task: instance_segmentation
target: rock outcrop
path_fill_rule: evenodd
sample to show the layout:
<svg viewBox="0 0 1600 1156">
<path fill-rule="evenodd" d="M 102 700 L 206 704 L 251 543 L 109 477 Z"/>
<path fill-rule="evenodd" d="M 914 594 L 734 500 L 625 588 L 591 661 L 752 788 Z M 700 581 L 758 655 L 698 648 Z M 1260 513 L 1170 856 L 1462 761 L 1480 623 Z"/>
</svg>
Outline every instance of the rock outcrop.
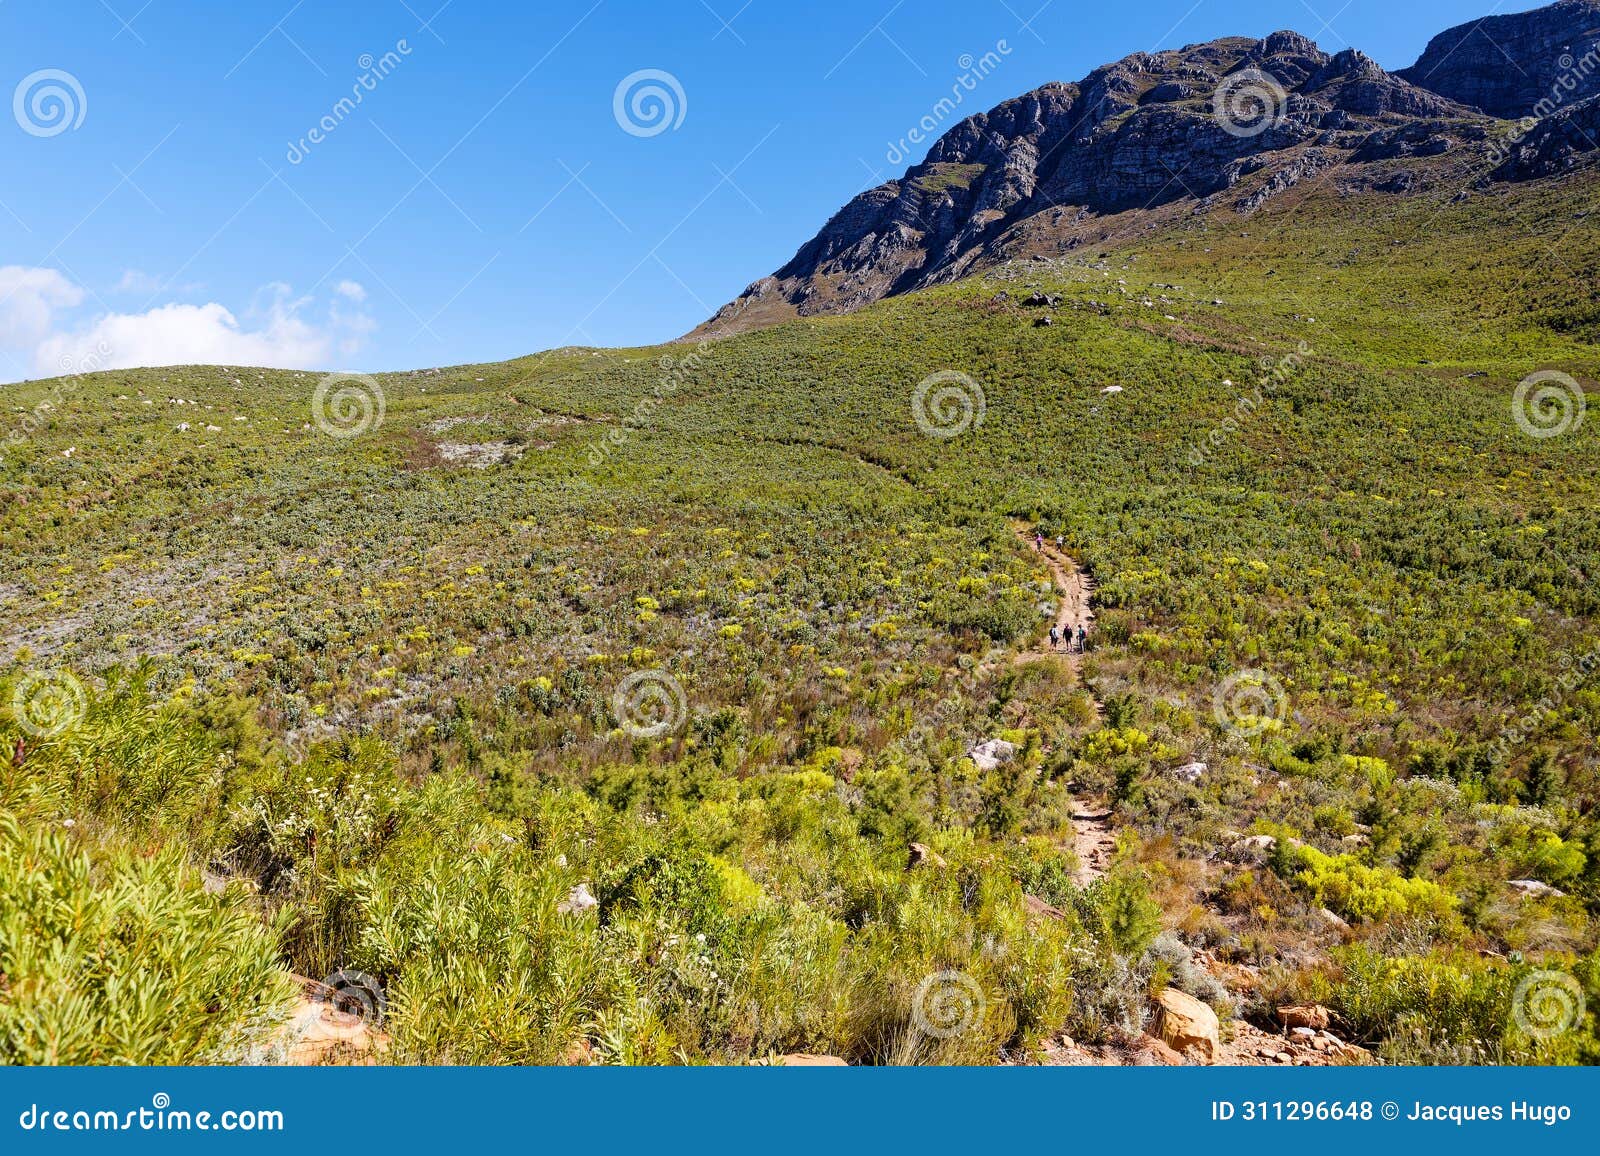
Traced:
<svg viewBox="0 0 1600 1156">
<path fill-rule="evenodd" d="M 1015 745 L 1008 741 L 996 738 L 977 744 L 968 751 L 968 756 L 979 770 L 985 772 L 993 771 L 1003 764 L 1011 761 L 1017 751 Z"/>
<path fill-rule="evenodd" d="M 1277 1019 L 1287 1029 L 1309 1029 L 1313 1031 L 1324 1031 L 1330 1026 L 1331 1014 L 1327 1008 L 1320 1005 L 1285 1005 L 1277 1008 Z"/>
<path fill-rule="evenodd" d="M 1261 40 L 1226 38 L 1160 53 L 1134 53 L 1073 83 L 1050 83 L 955 124 L 903 175 L 855 196 L 779 271 L 754 283 L 695 332 L 710 337 L 800 316 L 848 312 L 884 297 L 947 282 L 1017 257 L 1057 257 L 1080 247 L 1138 235 L 1180 213 L 1223 206 L 1247 215 L 1293 187 L 1339 167 L 1342 185 L 1384 195 L 1412 195 L 1427 185 L 1423 174 L 1391 164 L 1456 154 L 1502 180 L 1562 174 L 1600 142 L 1590 127 L 1600 116 L 1581 101 L 1600 89 L 1600 0 L 1567 0 L 1533 12 L 1487 18 L 1435 36 L 1415 66 L 1392 74 L 1354 48 L 1330 56 L 1298 32 L 1280 31 Z M 1539 117 L 1507 141 L 1504 118 Z"/>
<path fill-rule="evenodd" d="M 1502 119 L 1549 115 L 1559 108 L 1600 93 L 1600 0 L 1565 0 L 1530 12 L 1489 16 L 1451 28 L 1432 39 L 1415 65 L 1395 74 L 1412 84 Z"/>
<path fill-rule="evenodd" d="M 1193 1056 L 1207 1063 L 1215 1062 L 1220 1048 L 1218 1019 L 1214 1011 L 1205 1003 L 1175 988 L 1168 987 L 1156 999 L 1156 1012 L 1153 1034 L 1170 1048 L 1179 1053 Z"/>
<path fill-rule="evenodd" d="M 1492 174 L 1496 180 L 1520 181 L 1560 175 L 1591 159 L 1600 143 L 1600 96 L 1593 96 L 1545 118 L 1537 118 L 1522 126 L 1496 145 L 1490 159 L 1500 161 Z"/>
</svg>

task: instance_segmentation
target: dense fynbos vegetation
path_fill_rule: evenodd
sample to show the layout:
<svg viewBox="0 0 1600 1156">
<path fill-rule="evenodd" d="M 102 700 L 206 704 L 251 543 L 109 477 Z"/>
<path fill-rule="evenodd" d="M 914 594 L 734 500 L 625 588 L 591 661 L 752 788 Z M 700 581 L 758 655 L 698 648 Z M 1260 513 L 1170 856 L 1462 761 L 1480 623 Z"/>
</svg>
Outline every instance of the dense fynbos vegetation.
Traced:
<svg viewBox="0 0 1600 1156">
<path fill-rule="evenodd" d="M 1573 187 L 1418 200 L 1381 221 L 1325 186 L 1286 228 L 1289 194 L 1248 222 L 1218 208 L 1133 249 L 1010 267 L 995 276 L 713 344 L 630 351 L 565 350 L 513 363 L 383 377 L 386 421 L 354 439 L 328 437 L 310 413 L 315 376 L 202 367 L 98 374 L 76 383 L 0 464 L 0 610 L 8 672 L 0 697 L 0 908 L 0 1046 L 11 1061 L 185 1061 L 252 1057 L 297 974 L 360 968 L 386 987 L 390 1059 L 439 1062 L 738 1062 L 792 1051 L 831 1052 L 861 1062 L 986 1062 L 1034 1055 L 1051 1036 L 1097 1041 L 1140 1030 L 1153 989 L 1182 986 L 1230 1017 L 1268 1022 L 1279 1001 L 1322 1002 L 1349 1036 L 1395 1061 L 1593 1062 L 1600 900 L 1597 434 L 1592 422 L 1535 438 L 1514 420 L 1516 384 L 1541 367 L 1595 379 L 1595 316 L 1580 270 L 1600 264 Z M 1096 625 L 1079 679 L 1062 658 L 1011 659 L 1039 636 L 1058 594 L 1013 524 L 1057 534 L 1097 581 Z M 1110 873 L 1082 886 L 1070 839 L 1075 799 L 1109 799 L 1121 837 Z M 955 437 L 928 436 L 912 415 L 918 382 L 954 370 L 983 394 Z M 1015 758 L 984 771 L 966 753 L 989 737 L 1013 743 Z M 8 390 L 6 420 L 20 423 L 49 384 Z M 957 985 L 941 1003 L 963 1030 L 928 1023 L 929 984 Z M 1060 296 L 1049 328 L 1020 300 L 1035 288 Z"/>
</svg>

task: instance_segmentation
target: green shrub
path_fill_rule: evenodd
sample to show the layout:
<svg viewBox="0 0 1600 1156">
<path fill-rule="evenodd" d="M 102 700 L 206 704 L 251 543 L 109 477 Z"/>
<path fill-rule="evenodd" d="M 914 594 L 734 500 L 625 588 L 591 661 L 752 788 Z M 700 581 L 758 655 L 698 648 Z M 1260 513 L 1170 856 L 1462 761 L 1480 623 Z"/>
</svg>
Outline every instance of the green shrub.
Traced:
<svg viewBox="0 0 1600 1156">
<path fill-rule="evenodd" d="M 198 875 L 170 850 L 150 856 L 126 850 L 100 848 L 67 833 L 34 825 L 24 828 L 13 812 L 0 811 L 0 972 L 5 977 L 5 998 L 0 1000 L 0 1062 L 27 1064 L 186 1064 L 239 1062 L 283 1025 L 296 989 L 278 962 L 276 942 L 237 885 L 216 896 L 203 891 Z"/>
<path fill-rule="evenodd" d="M 1444 919 L 1454 915 L 1458 900 L 1448 891 L 1430 880 L 1406 878 L 1387 868 L 1366 866 L 1351 855 L 1328 856 L 1307 845 L 1289 846 L 1287 840 L 1279 840 L 1284 853 L 1280 871 L 1306 890 L 1316 904 L 1328 907 L 1350 920 L 1377 921 L 1412 916 L 1422 916 Z"/>
<path fill-rule="evenodd" d="M 1347 1021 L 1359 1040 L 1381 1043 L 1391 1059 L 1413 1063 L 1594 1063 L 1600 1060 L 1600 1043 L 1595 1039 L 1593 1006 L 1600 993 L 1600 953 L 1558 967 L 1550 961 L 1540 965 L 1507 965 L 1462 952 L 1436 956 L 1388 956 L 1370 946 L 1335 949 L 1333 966 L 1316 974 L 1305 991 L 1308 997 L 1327 1004 Z M 1549 1023 L 1538 1019 L 1540 991 L 1555 1002 Z M 1585 1002 L 1591 1010 L 1581 1018 L 1576 1011 Z"/>
</svg>

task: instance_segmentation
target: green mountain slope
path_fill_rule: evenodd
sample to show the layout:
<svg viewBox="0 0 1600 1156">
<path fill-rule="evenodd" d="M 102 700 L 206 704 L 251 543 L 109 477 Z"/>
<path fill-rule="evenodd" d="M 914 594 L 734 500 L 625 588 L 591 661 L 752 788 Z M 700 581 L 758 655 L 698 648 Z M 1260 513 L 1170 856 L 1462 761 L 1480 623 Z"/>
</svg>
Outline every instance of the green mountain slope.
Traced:
<svg viewBox="0 0 1600 1156">
<path fill-rule="evenodd" d="M 63 837 L 111 874 L 156 847 L 225 878 L 230 904 L 256 907 L 296 973 L 359 967 L 387 986 L 394 1059 L 498 1062 L 735 1060 L 803 1050 L 880 1063 L 1036 1058 L 1056 1033 L 1107 1044 L 1140 1032 L 1149 989 L 1171 982 L 1264 1027 L 1281 1001 L 1328 1003 L 1343 1034 L 1394 1060 L 1593 1062 L 1600 1047 L 1574 993 L 1600 996 L 1600 779 L 1596 779 L 1600 436 L 1559 377 L 1545 409 L 1517 393 L 1536 370 L 1600 378 L 1592 273 L 1600 264 L 1592 178 L 1469 187 L 1440 159 L 1420 195 L 1401 199 L 1341 186 L 1337 172 L 1282 192 L 1246 219 L 1229 206 L 1171 216 L 1142 239 L 1068 258 L 1012 262 L 978 278 L 698 346 L 558 351 L 513 362 L 379 377 L 384 420 L 349 438 L 319 428 L 315 375 L 206 367 L 104 373 L 8 389 L 0 480 L 0 655 L 7 663 L 0 804 L 27 828 L 72 823 Z M 1056 594 L 1016 523 L 1056 536 L 1099 584 L 1080 680 L 1065 658 L 1011 663 L 1045 628 Z M 42 931 L 8 922 L 0 971 L 25 977 L 4 1015 L 65 1024 L 75 968 L 16 970 Z M 1122 843 L 1110 874 L 1086 889 L 1072 883 L 1071 816 L 1090 798 L 1109 802 Z M 929 978 L 959 972 L 972 1013 L 956 1033 L 929 1030 Z M 966 751 L 994 736 L 1016 744 L 1012 761 L 981 771 Z M 556 910 L 581 882 L 600 900 L 589 914 Z M 12 864 L 43 854 L 0 826 Z M 1250 833 L 1275 838 L 1271 853 L 1234 849 Z M 172 935 L 192 934 L 188 906 L 174 903 Z M 9 1043 L 8 1058 L 42 1059 L 44 1045 Z M 905 868 L 912 841 L 943 861 Z M 1062 918 L 1030 917 L 1026 892 Z"/>
</svg>

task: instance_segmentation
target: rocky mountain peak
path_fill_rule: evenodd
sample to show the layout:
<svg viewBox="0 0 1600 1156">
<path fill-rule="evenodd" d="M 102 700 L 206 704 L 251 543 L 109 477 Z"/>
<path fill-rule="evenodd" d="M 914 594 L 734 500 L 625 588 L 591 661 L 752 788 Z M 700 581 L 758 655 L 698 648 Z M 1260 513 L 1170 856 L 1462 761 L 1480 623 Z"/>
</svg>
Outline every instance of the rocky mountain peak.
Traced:
<svg viewBox="0 0 1600 1156">
<path fill-rule="evenodd" d="M 1380 172 L 1383 165 L 1465 150 L 1489 151 L 1500 128 L 1492 119 L 1533 110 L 1553 69 L 1580 70 L 1600 29 L 1600 0 L 1566 0 L 1535 12 L 1490 18 L 1435 36 L 1416 65 L 1394 75 L 1354 48 L 1330 55 L 1297 31 L 1278 31 L 1260 40 L 1230 37 L 1154 53 L 1139 52 L 1098 68 L 1076 83 L 1049 83 L 954 124 L 904 175 L 854 196 L 781 270 L 751 286 L 696 332 L 714 334 L 811 314 L 846 312 L 886 296 L 950 281 L 1022 254 L 1056 254 L 1143 230 L 1186 203 L 1203 210 L 1225 203 L 1245 215 L 1305 178 L 1336 165 L 1349 167 L 1354 181 L 1402 193 L 1417 186 L 1414 174 Z M 1542 175 L 1570 167 L 1585 125 L 1574 121 L 1529 143 L 1522 169 L 1499 175 Z M 1585 84 L 1600 84 L 1600 48 L 1595 48 L 1594 67 Z"/>
</svg>

